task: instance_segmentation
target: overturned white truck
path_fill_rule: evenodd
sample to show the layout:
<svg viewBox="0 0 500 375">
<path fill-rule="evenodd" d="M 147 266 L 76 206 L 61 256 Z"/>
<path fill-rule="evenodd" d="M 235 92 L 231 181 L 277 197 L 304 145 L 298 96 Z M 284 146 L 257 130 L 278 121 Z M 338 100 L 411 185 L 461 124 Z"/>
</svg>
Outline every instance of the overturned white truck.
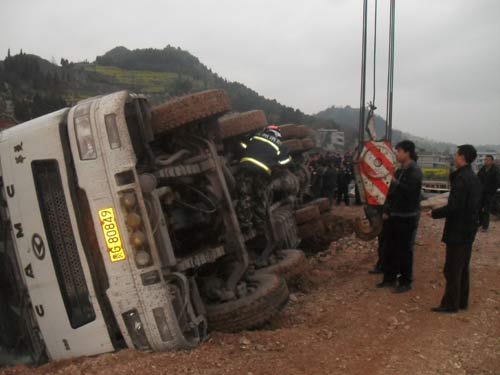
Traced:
<svg viewBox="0 0 500 375">
<path fill-rule="evenodd" d="M 0 132 L 0 159 L 2 194 L 1 214 L 2 232 L 0 251 L 0 349 L 14 353 L 28 352 L 35 362 L 108 352 L 127 347 L 155 351 L 194 347 L 204 338 L 211 327 L 225 327 L 231 331 L 259 326 L 275 314 L 289 297 L 286 281 L 270 272 L 248 272 L 249 258 L 234 210 L 226 180 L 232 175 L 220 154 L 222 144 L 217 118 L 231 109 L 225 93 L 214 90 L 193 97 L 182 105 L 152 112 L 146 98 L 125 91 L 81 101 L 76 105 Z"/>
</svg>

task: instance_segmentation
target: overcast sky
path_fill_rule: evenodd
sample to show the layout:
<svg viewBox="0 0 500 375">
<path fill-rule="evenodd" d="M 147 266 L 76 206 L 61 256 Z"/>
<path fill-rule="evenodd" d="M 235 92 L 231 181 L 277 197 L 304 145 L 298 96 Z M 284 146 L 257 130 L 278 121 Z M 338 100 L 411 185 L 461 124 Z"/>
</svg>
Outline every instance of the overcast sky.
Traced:
<svg viewBox="0 0 500 375">
<path fill-rule="evenodd" d="M 9 46 L 14 54 L 21 49 L 48 59 L 65 57 L 73 61 L 92 60 L 115 46 L 122 45 L 130 49 L 150 47 L 162 48 L 168 44 L 188 50 L 216 72 L 227 79 L 241 82 L 265 96 L 312 114 L 332 105 L 359 106 L 362 0 L 210 0 L 116 1 L 0 0 L 0 60 L 5 56 Z M 420 136 L 459 143 L 500 143 L 500 0 L 397 0 L 396 33 L 394 127 Z M 377 63 L 377 102 L 380 114 L 385 115 L 385 102 L 389 0 L 379 0 L 379 17 Z M 371 97 L 372 53 L 369 53 L 368 96 Z"/>
</svg>

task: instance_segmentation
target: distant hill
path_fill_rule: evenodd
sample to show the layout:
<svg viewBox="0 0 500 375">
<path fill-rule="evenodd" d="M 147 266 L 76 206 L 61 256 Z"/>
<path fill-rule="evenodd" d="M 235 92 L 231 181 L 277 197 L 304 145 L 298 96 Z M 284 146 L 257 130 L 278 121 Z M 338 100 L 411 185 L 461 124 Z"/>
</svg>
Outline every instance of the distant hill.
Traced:
<svg viewBox="0 0 500 375">
<path fill-rule="evenodd" d="M 324 120 L 332 120 L 339 124 L 346 132 L 350 141 L 357 136 L 357 132 L 359 121 L 359 108 L 353 108 L 349 106 L 341 107 L 332 106 L 316 114 L 315 116 Z M 452 152 L 456 148 L 455 144 L 447 142 L 440 142 L 417 136 L 394 129 L 393 128 L 392 137 L 393 143 L 399 142 L 400 140 L 407 139 L 413 140 L 420 151 L 439 152 Z M 381 135 L 385 134 L 385 119 L 378 115 L 375 115 L 375 126 L 377 134 Z"/>
<path fill-rule="evenodd" d="M 18 121 L 24 121 L 88 97 L 124 89 L 148 95 L 154 105 L 172 97 L 212 88 L 226 89 L 230 97 L 234 110 L 243 111 L 258 109 L 264 110 L 270 123 L 301 123 L 316 127 L 339 128 L 332 119 L 321 119 L 305 114 L 299 110 L 284 105 L 273 99 L 266 98 L 241 83 L 226 80 L 200 62 L 198 58 L 177 47 L 168 46 L 163 49 L 142 49 L 130 50 L 124 47 L 116 47 L 105 54 L 96 58 L 95 62 L 71 62 L 62 58 L 59 66 L 37 56 L 23 53 L 7 57 L 0 65 L 0 115 L 9 107 L 8 102 L 12 102 L 15 109 L 14 114 Z"/>
</svg>

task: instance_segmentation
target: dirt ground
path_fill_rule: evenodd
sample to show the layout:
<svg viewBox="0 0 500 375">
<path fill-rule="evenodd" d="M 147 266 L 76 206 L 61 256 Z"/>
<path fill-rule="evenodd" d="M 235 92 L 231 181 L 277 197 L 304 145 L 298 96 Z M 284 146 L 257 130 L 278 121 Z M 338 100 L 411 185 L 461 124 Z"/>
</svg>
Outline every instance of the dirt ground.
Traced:
<svg viewBox="0 0 500 375">
<path fill-rule="evenodd" d="M 284 375 L 307 374 L 385 374 L 389 375 L 420 374 L 500 374 L 500 221 L 493 222 L 489 233 L 479 233 L 474 248 L 471 267 L 471 302 L 469 310 L 451 315 L 431 313 L 430 308 L 439 304 L 444 285 L 442 273 L 445 252 L 440 240 L 443 222 L 422 216 L 415 253 L 414 288 L 408 293 L 397 295 L 386 289 L 376 289 L 375 284 L 381 278 L 367 273 L 376 260 L 375 242 L 363 243 L 351 237 L 332 243 L 329 249 L 309 258 L 313 271 L 292 295 L 289 303 L 282 313 L 264 330 L 234 334 L 213 334 L 207 342 L 191 352 L 161 353 L 143 353 L 130 350 L 95 357 L 52 363 L 33 370 L 22 366 L 0 371 L 0 375 L 21 374 L 203 374 Z M 347 214 L 353 214 L 355 209 L 342 209 Z"/>
</svg>

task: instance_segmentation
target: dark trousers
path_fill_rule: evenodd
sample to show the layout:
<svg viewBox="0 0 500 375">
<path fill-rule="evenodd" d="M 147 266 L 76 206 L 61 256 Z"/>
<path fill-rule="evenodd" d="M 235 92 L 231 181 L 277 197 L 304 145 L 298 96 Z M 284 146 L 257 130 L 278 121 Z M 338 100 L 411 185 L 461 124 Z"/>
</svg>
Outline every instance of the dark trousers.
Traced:
<svg viewBox="0 0 500 375">
<path fill-rule="evenodd" d="M 413 248 L 412 244 L 413 236 L 416 225 L 416 218 L 408 218 L 392 217 L 387 220 L 383 251 L 383 263 L 384 281 L 391 282 L 396 281 L 398 274 L 400 274 L 399 285 L 409 285 L 412 283 L 413 265 Z"/>
<path fill-rule="evenodd" d="M 485 230 L 489 228 L 490 218 L 490 214 L 492 209 L 492 205 L 494 200 L 494 194 L 484 194 L 482 197 L 481 205 L 480 222 L 481 226 Z"/>
<path fill-rule="evenodd" d="M 349 206 L 350 202 L 349 201 L 348 191 L 348 187 L 340 186 L 337 191 L 337 205 L 340 205 L 341 201 L 343 200 L 346 206 Z"/>
<path fill-rule="evenodd" d="M 463 309 L 468 307 L 469 289 L 469 267 L 472 250 L 472 242 L 465 244 L 447 244 L 446 251 L 446 259 L 443 273 L 446 280 L 446 286 L 444 295 L 441 302 L 441 307 L 457 310 L 460 308 Z"/>
<path fill-rule="evenodd" d="M 355 203 L 356 205 L 360 205 L 362 204 L 360 194 L 358 187 L 358 186 L 355 182 Z"/>
</svg>

